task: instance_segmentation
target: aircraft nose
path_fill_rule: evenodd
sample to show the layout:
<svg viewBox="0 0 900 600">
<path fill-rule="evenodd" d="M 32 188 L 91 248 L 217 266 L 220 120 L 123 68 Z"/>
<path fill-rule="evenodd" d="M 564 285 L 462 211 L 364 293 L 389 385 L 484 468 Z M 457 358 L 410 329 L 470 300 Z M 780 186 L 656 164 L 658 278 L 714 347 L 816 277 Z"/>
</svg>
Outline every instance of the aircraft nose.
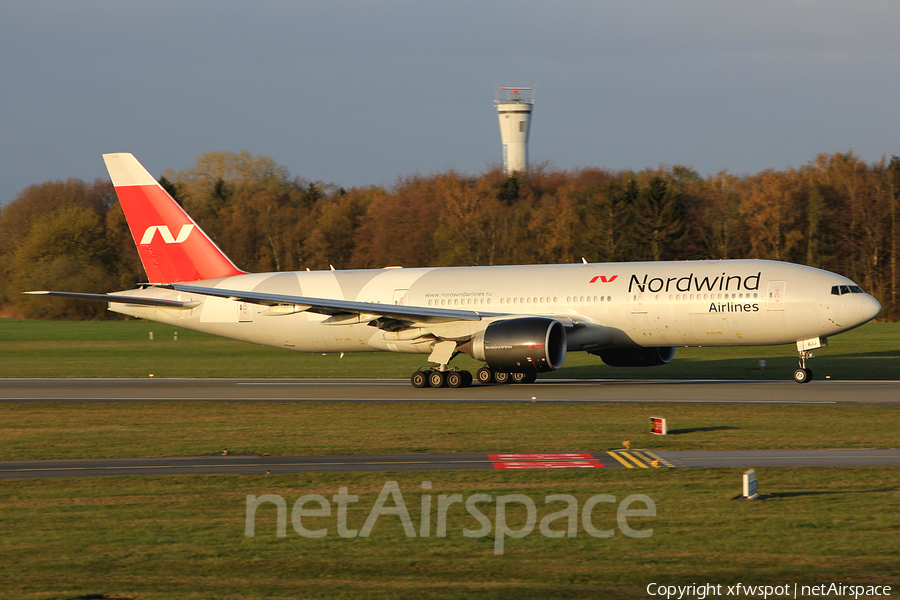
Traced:
<svg viewBox="0 0 900 600">
<path fill-rule="evenodd" d="M 882 307 L 878 301 L 870 295 L 866 294 L 862 299 L 861 306 L 861 317 L 865 320 L 862 322 L 867 322 L 873 319 L 879 315 Z"/>
</svg>

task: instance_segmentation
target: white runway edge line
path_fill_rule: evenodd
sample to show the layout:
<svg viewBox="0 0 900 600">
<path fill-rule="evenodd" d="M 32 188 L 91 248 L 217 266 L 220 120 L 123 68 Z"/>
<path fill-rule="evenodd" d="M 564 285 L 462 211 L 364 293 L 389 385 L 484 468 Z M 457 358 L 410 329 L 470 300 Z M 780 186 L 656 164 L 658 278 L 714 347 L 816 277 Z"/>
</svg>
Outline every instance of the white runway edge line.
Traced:
<svg viewBox="0 0 900 600">
<path fill-rule="evenodd" d="M 295 378 L 275 379 L 263 377 L 222 378 L 182 377 L 71 377 L 46 378 L 8 377 L 1 380 L 5 382 L 64 382 L 68 381 L 85 382 L 188 382 L 233 383 L 237 385 L 260 383 L 289 384 L 301 385 L 310 384 L 324 384 L 343 385 L 349 383 L 371 384 L 378 383 L 389 385 L 408 385 L 408 379 L 384 378 Z M 660 385 L 709 384 L 748 384 L 761 385 L 782 384 L 793 387 L 794 381 L 786 379 L 759 380 L 721 379 L 578 379 L 546 378 L 527 385 L 552 386 L 558 384 L 571 384 L 588 385 L 602 383 Z M 888 380 L 864 380 L 830 379 L 813 381 L 811 385 L 826 386 L 864 384 L 889 386 L 900 384 L 900 379 Z"/>
<path fill-rule="evenodd" d="M 242 402 L 246 403 L 279 402 L 345 402 L 368 403 L 388 403 L 392 402 L 413 403 L 418 402 L 501 403 L 533 402 L 528 398 L 455 398 L 437 397 L 368 399 L 364 398 L 335 398 L 331 397 L 311 398 L 283 397 L 250 398 L 242 397 L 219 398 L 197 397 L 129 397 L 125 398 L 105 397 L 66 398 L 67 402 L 98 402 L 107 403 L 124 401 L 129 402 Z M 712 401 L 662 400 L 625 400 L 621 399 L 607 400 L 588 400 L 580 399 L 574 400 L 562 398 L 558 399 L 538 399 L 534 403 L 562 403 L 585 404 L 595 403 L 618 404 L 761 404 L 788 405 L 832 405 L 838 403 L 831 401 Z M 0 403 L 15 402 L 59 401 L 57 397 L 38 397 L 34 398 L 0 398 Z"/>
</svg>

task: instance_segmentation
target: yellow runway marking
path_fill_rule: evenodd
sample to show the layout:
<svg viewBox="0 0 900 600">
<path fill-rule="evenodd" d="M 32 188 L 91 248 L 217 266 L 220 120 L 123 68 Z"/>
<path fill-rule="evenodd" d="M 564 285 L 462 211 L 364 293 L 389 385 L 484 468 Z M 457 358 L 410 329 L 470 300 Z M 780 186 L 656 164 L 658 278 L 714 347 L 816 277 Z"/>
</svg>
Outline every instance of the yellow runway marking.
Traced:
<svg viewBox="0 0 900 600">
<path fill-rule="evenodd" d="M 666 460 L 661 458 L 657 455 L 652 452 L 648 451 L 645 452 L 654 459 L 659 461 L 662 464 L 666 466 L 666 467 L 675 468 L 673 464 Z"/>
<path fill-rule="evenodd" d="M 642 468 L 649 468 L 648 465 L 638 459 L 627 452 L 621 452 L 620 454 L 624 455 L 626 457 Z"/>
<path fill-rule="evenodd" d="M 607 454 L 608 454 L 624 466 L 624 467 L 629 468 L 635 468 L 631 464 L 619 457 L 617 453 L 608 451 Z"/>
</svg>

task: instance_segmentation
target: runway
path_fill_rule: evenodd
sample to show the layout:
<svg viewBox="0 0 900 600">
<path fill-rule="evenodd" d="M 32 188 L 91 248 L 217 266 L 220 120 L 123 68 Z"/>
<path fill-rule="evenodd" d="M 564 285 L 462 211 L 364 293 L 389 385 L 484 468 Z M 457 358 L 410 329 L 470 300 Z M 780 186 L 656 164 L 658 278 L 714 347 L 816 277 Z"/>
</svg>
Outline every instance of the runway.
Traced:
<svg viewBox="0 0 900 600">
<path fill-rule="evenodd" d="M 0 402 L 142 402 L 146 401 L 303 402 L 468 402 L 481 403 L 504 402 L 627 403 L 673 404 L 686 403 L 735 404 L 825 404 L 900 405 L 900 381 L 847 381 L 817 380 L 801 385 L 790 380 L 772 381 L 698 380 L 540 380 L 534 384 L 478 385 L 468 388 L 415 389 L 407 380 L 371 379 L 143 379 L 0 379 Z"/>
<path fill-rule="evenodd" d="M 264 475 L 268 474 L 281 475 L 316 472 L 370 472 L 553 469 L 587 469 L 732 468 L 858 466 L 900 466 L 900 449 L 830 449 L 823 450 L 662 451 L 630 450 L 561 453 L 501 454 L 477 453 L 311 456 L 262 456 L 218 455 L 191 457 L 30 461 L 0 462 L 0 479 L 33 479 L 137 475 Z"/>
</svg>

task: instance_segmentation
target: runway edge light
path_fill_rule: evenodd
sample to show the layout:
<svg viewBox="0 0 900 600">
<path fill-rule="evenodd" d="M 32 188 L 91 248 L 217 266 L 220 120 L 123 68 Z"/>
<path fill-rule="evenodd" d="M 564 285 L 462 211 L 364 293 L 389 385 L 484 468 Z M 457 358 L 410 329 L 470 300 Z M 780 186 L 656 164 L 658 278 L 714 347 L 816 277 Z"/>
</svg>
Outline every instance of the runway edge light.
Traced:
<svg viewBox="0 0 900 600">
<path fill-rule="evenodd" d="M 667 435 L 667 422 L 665 418 L 650 416 L 650 433 L 660 435 Z"/>
</svg>

